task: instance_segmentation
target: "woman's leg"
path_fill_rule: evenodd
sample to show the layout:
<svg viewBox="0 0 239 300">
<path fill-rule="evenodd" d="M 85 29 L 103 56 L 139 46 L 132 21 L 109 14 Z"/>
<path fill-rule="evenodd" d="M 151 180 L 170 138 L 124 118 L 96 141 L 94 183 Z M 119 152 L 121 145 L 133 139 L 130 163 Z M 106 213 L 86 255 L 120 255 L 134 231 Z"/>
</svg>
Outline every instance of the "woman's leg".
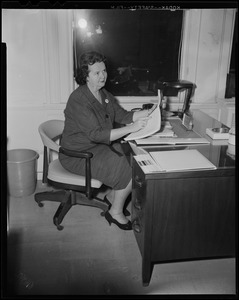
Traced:
<svg viewBox="0 0 239 300">
<path fill-rule="evenodd" d="M 126 188 L 119 190 L 112 190 L 112 193 L 114 193 L 114 197 L 111 208 L 110 208 L 109 212 L 114 219 L 123 224 L 129 223 L 128 222 L 129 220 L 127 219 L 123 213 L 123 210 L 125 202 L 129 194 L 131 193 L 132 189 L 132 180 L 130 180 L 130 181 L 126 187 Z"/>
<path fill-rule="evenodd" d="M 114 189 L 110 189 L 110 191 L 106 194 L 107 198 L 110 202 L 113 202 L 114 200 L 115 194 L 115 190 Z"/>
</svg>

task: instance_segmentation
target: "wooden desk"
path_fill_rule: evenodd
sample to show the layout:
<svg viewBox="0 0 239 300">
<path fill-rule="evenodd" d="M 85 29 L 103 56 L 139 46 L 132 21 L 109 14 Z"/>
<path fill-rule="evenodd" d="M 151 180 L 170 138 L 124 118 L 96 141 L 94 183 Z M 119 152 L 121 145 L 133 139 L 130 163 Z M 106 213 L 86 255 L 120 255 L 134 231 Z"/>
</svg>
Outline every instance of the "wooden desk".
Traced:
<svg viewBox="0 0 239 300">
<path fill-rule="evenodd" d="M 228 145 L 216 145 L 210 144 L 206 145 L 162 146 L 158 147 L 152 146 L 143 147 L 149 151 L 153 151 L 181 149 L 197 149 L 217 166 L 216 170 L 177 172 L 145 174 L 134 159 L 132 159 L 133 177 L 132 206 L 132 219 L 134 232 L 142 257 L 142 279 L 144 287 L 149 285 L 154 263 L 158 263 L 184 260 L 205 259 L 235 256 L 235 160 L 227 154 Z M 205 138 L 206 128 L 223 126 L 222 124 L 203 113 L 199 111 L 194 113 L 194 130 Z"/>
</svg>

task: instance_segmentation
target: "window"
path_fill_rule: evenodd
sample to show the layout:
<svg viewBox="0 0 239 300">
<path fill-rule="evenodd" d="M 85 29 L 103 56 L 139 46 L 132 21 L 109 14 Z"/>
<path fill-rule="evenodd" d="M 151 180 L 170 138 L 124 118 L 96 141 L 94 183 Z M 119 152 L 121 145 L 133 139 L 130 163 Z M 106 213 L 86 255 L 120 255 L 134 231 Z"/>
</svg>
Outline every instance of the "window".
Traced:
<svg viewBox="0 0 239 300">
<path fill-rule="evenodd" d="M 237 39 L 238 35 L 237 28 L 237 12 L 236 12 L 234 28 L 233 40 L 232 44 L 232 48 L 230 64 L 229 72 L 227 75 L 226 89 L 225 94 L 225 98 L 230 98 L 235 97 L 235 79 L 236 55 Z"/>
<path fill-rule="evenodd" d="M 74 10 L 73 45 L 74 57 L 74 75 L 78 66 L 80 57 L 83 52 L 93 50 L 103 53 L 107 58 L 107 66 L 108 76 L 106 88 L 116 96 L 146 96 L 157 95 L 157 87 L 160 82 L 174 80 L 178 80 L 183 14 L 182 10 L 171 11 L 169 10 L 132 10 L 110 9 L 81 9 L 79 10 Z"/>
</svg>

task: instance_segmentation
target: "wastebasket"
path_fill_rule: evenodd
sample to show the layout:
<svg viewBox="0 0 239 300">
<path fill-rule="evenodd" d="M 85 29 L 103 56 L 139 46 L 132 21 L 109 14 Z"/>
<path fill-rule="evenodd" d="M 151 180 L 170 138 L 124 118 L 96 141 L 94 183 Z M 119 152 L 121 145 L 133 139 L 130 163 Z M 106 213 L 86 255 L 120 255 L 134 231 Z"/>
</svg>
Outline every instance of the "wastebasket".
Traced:
<svg viewBox="0 0 239 300">
<path fill-rule="evenodd" d="M 36 188 L 37 178 L 37 159 L 39 158 L 39 154 L 36 151 L 28 149 L 14 149 L 7 151 L 7 169 L 8 191 L 9 195 L 16 197 L 22 197 L 27 196 L 33 194 Z"/>
</svg>

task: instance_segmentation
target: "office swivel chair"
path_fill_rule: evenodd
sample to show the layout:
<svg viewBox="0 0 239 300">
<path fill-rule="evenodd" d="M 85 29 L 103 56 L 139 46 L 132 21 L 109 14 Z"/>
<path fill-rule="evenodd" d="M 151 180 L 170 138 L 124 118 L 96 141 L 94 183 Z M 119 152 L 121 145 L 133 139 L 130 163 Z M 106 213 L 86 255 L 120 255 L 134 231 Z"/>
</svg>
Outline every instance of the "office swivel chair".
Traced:
<svg viewBox="0 0 239 300">
<path fill-rule="evenodd" d="M 57 227 L 58 230 L 62 230 L 64 226 L 60 225 L 63 219 L 72 206 L 76 204 L 91 206 L 99 208 L 104 211 L 101 213 L 102 217 L 108 209 L 110 204 L 107 200 L 102 200 L 94 196 L 96 192 L 103 184 L 98 180 L 91 178 L 91 159 L 93 154 L 89 152 L 84 152 L 68 150 L 63 148 L 58 144 L 64 127 L 64 121 L 60 120 L 50 120 L 41 124 L 38 129 L 44 146 L 43 171 L 43 177 L 42 182 L 48 184 L 57 190 L 35 193 L 35 201 L 38 203 L 39 207 L 43 207 L 42 201 L 48 201 L 61 202 L 53 218 L 53 222 Z M 70 172 L 64 169 L 61 165 L 59 159 L 53 159 L 53 153 L 62 153 L 66 155 L 85 159 L 85 176 L 81 176 Z"/>
</svg>

